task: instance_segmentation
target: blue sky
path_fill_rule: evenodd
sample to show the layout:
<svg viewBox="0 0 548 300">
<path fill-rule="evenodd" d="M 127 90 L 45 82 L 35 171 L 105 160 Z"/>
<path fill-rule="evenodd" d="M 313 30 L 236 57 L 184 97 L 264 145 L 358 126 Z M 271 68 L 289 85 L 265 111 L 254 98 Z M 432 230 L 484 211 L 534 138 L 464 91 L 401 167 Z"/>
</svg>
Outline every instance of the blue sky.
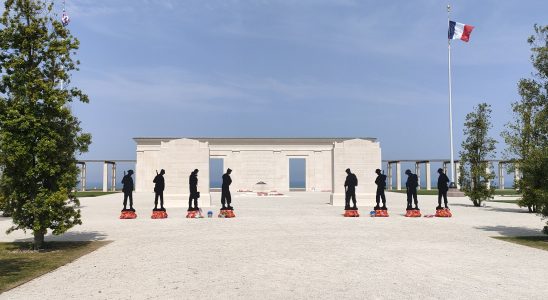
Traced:
<svg viewBox="0 0 548 300">
<path fill-rule="evenodd" d="M 77 56 L 81 62 L 80 71 L 73 74 L 72 84 L 81 88 L 90 96 L 90 104 L 73 103 L 73 110 L 82 122 L 82 128 L 94 136 L 90 151 L 80 157 L 90 159 L 135 159 L 135 144 L 132 138 L 138 136 L 281 137 L 376 137 L 380 141 L 384 159 L 449 158 L 447 63 L 447 1 L 422 0 L 408 1 L 296 0 L 263 1 L 207 0 L 172 1 L 168 0 L 67 0 L 67 10 L 72 19 L 69 28 L 82 44 Z M 452 1 L 452 20 L 475 26 L 470 42 L 453 41 L 453 75 L 454 127 L 456 152 L 460 147 L 464 117 L 475 105 L 484 101 L 492 105 L 493 136 L 500 141 L 499 133 L 511 118 L 510 103 L 518 99 L 517 80 L 531 75 L 530 53 L 526 40 L 532 33 L 534 23 L 548 24 L 548 0 L 473 1 Z M 504 144 L 498 143 L 499 156 Z"/>
</svg>

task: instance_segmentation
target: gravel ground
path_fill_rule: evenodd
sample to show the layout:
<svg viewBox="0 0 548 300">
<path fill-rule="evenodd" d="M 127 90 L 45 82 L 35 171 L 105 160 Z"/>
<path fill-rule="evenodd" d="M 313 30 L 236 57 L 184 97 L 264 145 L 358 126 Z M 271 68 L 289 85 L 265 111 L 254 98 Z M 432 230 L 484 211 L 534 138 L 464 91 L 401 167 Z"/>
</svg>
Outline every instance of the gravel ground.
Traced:
<svg viewBox="0 0 548 300">
<path fill-rule="evenodd" d="M 110 244 L 48 274 L 0 295 L 0 299 L 155 299 L 235 299 L 338 299 L 343 298 L 404 299 L 547 299 L 548 252 L 490 238 L 490 236 L 539 235 L 543 224 L 539 217 L 528 213 L 514 204 L 489 202 L 485 208 L 474 208 L 466 198 L 449 198 L 454 218 L 404 218 L 405 194 L 387 193 L 390 218 L 369 218 L 368 213 L 374 204 L 373 200 L 358 199 L 362 218 L 342 218 L 343 208 L 328 205 L 329 193 L 296 193 L 284 197 L 255 197 L 233 194 L 236 219 L 185 219 L 185 200 L 166 199 L 169 219 L 150 220 L 153 194 L 135 194 L 138 220 L 118 220 L 122 200 L 120 194 L 81 199 L 84 224 L 59 237 L 48 236 L 46 240 L 113 240 Z M 4 232 L 10 225 L 10 219 L 0 218 L 0 241 L 27 240 L 30 236 L 17 231 L 7 236 Z M 436 196 L 419 196 L 423 214 L 434 214 Z M 219 203 L 220 193 L 212 193 L 214 203 Z M 215 217 L 219 207 L 213 207 Z"/>
</svg>

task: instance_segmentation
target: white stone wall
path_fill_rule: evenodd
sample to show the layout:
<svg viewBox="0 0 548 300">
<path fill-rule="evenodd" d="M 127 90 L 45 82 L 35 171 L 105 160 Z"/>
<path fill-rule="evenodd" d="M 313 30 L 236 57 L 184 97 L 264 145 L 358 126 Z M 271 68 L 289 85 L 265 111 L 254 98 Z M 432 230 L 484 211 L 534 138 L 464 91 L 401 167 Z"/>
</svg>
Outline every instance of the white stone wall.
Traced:
<svg viewBox="0 0 548 300">
<path fill-rule="evenodd" d="M 256 150 L 247 149 L 243 150 L 211 150 L 211 156 L 217 158 L 223 158 L 223 169 L 231 168 L 233 171 L 231 175 L 233 182 L 231 187 L 234 191 L 239 190 L 257 190 L 256 183 L 260 181 L 267 183 L 266 189 L 284 192 L 289 192 L 289 160 L 292 158 L 304 158 L 306 161 L 306 185 L 307 191 L 331 191 L 332 178 L 331 163 L 332 158 L 331 151 L 318 151 L 296 150 L 287 151 L 277 150 Z"/>
<path fill-rule="evenodd" d="M 345 171 L 348 167 L 357 176 L 358 182 L 356 189 L 356 196 L 358 206 L 370 205 L 374 203 L 374 199 L 376 190 L 376 186 L 374 182 L 376 177 L 375 169 L 381 168 L 381 153 L 379 143 L 367 140 L 355 139 L 342 142 L 336 142 L 333 154 L 334 189 L 331 199 L 331 204 L 335 206 L 344 206 L 345 191 L 344 184 L 347 174 Z"/>
<path fill-rule="evenodd" d="M 136 182 L 136 192 L 153 192 L 153 179 L 156 174 L 155 170 L 166 169 L 166 187 L 165 196 L 178 198 L 188 201 L 188 177 L 195 168 L 199 169 L 199 184 L 198 188 L 201 193 L 201 206 L 210 206 L 209 185 L 209 157 L 222 158 L 224 171 L 230 167 L 233 171 L 231 175 L 233 182 L 231 186 L 232 191 L 243 190 L 257 190 L 257 181 L 267 182 L 266 190 L 289 191 L 289 158 L 304 158 L 306 162 L 306 191 L 333 191 L 332 205 L 344 205 L 344 181 L 346 177 L 345 169 L 349 168 L 357 175 L 359 183 L 357 190 L 358 204 L 363 205 L 373 201 L 376 187 L 374 183 L 375 175 L 374 170 L 381 167 L 381 154 L 378 142 L 362 139 L 321 139 L 311 142 L 305 139 L 301 142 L 297 139 L 212 139 L 139 139 L 137 147 Z"/>
<path fill-rule="evenodd" d="M 153 192 L 154 186 L 153 180 L 157 170 L 164 169 L 166 173 L 164 176 L 165 180 L 165 185 L 164 196 L 174 200 L 188 201 L 189 193 L 189 176 L 194 169 L 199 169 L 198 178 L 198 190 L 200 193 L 199 206 L 203 207 L 207 207 L 211 205 L 209 190 L 209 144 L 189 139 L 175 139 L 170 141 L 162 141 L 161 144 L 155 147 L 148 147 L 143 150 L 138 147 L 137 158 L 137 171 L 138 181 L 135 188 L 137 192 Z"/>
</svg>

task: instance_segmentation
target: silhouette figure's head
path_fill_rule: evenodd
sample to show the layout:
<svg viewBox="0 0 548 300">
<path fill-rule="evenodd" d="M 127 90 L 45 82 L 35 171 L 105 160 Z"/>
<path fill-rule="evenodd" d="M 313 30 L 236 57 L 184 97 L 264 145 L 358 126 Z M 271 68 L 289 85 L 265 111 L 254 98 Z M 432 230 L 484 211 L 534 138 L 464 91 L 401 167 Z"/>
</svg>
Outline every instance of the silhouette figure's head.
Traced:
<svg viewBox="0 0 548 300">
<path fill-rule="evenodd" d="M 199 171 L 200 170 L 196 169 L 191 173 L 197 175 Z"/>
<path fill-rule="evenodd" d="M 412 174 L 411 170 L 407 169 L 405 172 L 406 175 L 408 175 Z"/>
<path fill-rule="evenodd" d="M 443 170 L 444 169 L 440 168 L 436 171 L 440 174 L 443 174 Z"/>
<path fill-rule="evenodd" d="M 227 170 L 227 174 L 231 174 L 232 171 L 229 167 Z"/>
<path fill-rule="evenodd" d="M 375 172 L 376 174 L 380 175 L 381 174 L 381 170 L 380 169 L 376 169 Z"/>
<path fill-rule="evenodd" d="M 133 170 L 131 170 L 131 169 L 127 171 L 128 175 L 132 175 L 134 173 Z"/>
<path fill-rule="evenodd" d="M 164 175 L 165 174 L 165 170 L 163 168 L 160 172 L 160 175 Z"/>
<path fill-rule="evenodd" d="M 351 174 L 351 170 L 348 168 L 347 167 L 346 172 L 347 174 Z"/>
</svg>

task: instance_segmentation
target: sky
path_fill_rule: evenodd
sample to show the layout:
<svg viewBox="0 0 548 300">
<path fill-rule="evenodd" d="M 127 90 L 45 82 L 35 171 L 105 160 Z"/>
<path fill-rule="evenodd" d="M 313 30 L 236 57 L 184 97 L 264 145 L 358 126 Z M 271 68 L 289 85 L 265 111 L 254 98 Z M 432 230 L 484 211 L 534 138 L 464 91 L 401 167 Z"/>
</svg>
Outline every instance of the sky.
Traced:
<svg viewBox="0 0 548 300">
<path fill-rule="evenodd" d="M 81 88 L 90 98 L 90 104 L 74 103 L 72 108 L 85 132 L 92 133 L 93 140 L 88 153 L 80 155 L 80 159 L 136 159 L 134 137 L 375 137 L 380 142 L 383 159 L 449 159 L 447 15 L 447 1 L 423 0 L 403 1 L 303 0 L 225 0 L 67 0 L 66 5 L 71 21 L 69 29 L 81 42 L 76 58 L 81 62 L 79 71 L 73 73 L 71 85 Z M 533 24 L 548 24 L 548 0 L 452 1 L 451 20 L 475 26 L 469 44 L 455 39 L 452 43 L 453 105 L 455 156 L 460 149 L 465 115 L 481 102 L 488 102 L 493 109 L 491 135 L 499 141 L 496 157 L 502 157 L 503 144 L 500 133 L 511 119 L 511 103 L 519 99 L 517 84 L 519 79 L 531 76 L 530 50 L 526 40 L 533 32 Z"/>
</svg>

